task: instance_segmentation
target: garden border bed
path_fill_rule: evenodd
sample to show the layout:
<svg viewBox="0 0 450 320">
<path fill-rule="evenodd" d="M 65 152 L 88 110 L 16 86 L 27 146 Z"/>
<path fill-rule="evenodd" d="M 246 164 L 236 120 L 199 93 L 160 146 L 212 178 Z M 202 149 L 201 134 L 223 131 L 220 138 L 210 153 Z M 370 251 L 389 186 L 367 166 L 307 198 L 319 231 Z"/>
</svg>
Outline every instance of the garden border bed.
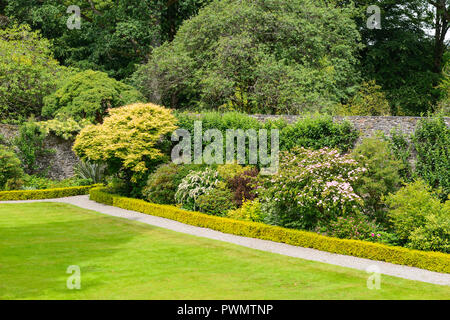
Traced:
<svg viewBox="0 0 450 320">
<path fill-rule="evenodd" d="M 106 187 L 97 187 L 90 190 L 90 199 L 97 202 L 168 219 L 199 227 L 207 228 L 229 234 L 272 241 L 334 253 L 410 266 L 437 272 L 450 273 L 450 255 L 445 253 L 421 251 L 358 240 L 341 239 L 320 235 L 312 232 L 290 229 L 253 222 L 235 220 L 228 218 L 213 216 L 197 212 L 187 211 L 174 206 L 154 204 L 142 200 L 124 197 L 108 193 Z"/>
<path fill-rule="evenodd" d="M 89 194 L 90 189 L 100 186 L 97 183 L 96 185 L 82 186 L 61 188 L 57 188 L 36 190 L 25 190 L 3 191 L 0 192 L 0 201 L 30 200 L 50 199 L 81 195 L 85 195 Z"/>
</svg>

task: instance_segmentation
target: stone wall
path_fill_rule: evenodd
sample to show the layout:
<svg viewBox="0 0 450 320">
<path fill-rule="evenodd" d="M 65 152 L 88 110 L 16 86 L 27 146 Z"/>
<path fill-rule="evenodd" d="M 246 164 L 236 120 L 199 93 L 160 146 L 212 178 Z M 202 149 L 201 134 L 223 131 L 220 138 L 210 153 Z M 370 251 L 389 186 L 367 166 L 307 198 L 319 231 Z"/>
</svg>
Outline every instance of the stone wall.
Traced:
<svg viewBox="0 0 450 320">
<path fill-rule="evenodd" d="M 54 149 L 55 153 L 38 160 L 38 166 L 43 169 L 48 167 L 48 174 L 51 178 L 58 179 L 66 178 L 73 175 L 73 167 L 79 160 L 71 149 L 73 141 L 67 141 L 52 135 L 47 138 L 46 144 L 46 148 Z M 371 136 L 377 131 L 382 131 L 388 136 L 393 128 L 397 128 L 407 135 L 413 133 L 420 117 L 381 117 L 359 116 L 345 117 L 344 118 L 350 121 L 361 133 L 361 137 Z M 263 115 L 253 115 L 251 116 L 261 121 L 265 121 L 268 119 L 275 119 L 281 117 L 285 118 L 287 122 L 291 123 L 302 117 L 300 116 L 287 115 L 283 116 Z M 8 138 L 14 137 L 18 131 L 17 126 L 0 124 L 0 134 Z M 342 121 L 344 117 L 334 117 L 334 121 Z M 448 116 L 445 120 L 448 126 L 450 126 L 450 119 Z"/>
<path fill-rule="evenodd" d="M 45 148 L 55 150 L 52 154 L 41 157 L 37 160 L 37 167 L 44 172 L 47 172 L 48 177 L 59 180 L 73 176 L 73 167 L 79 160 L 72 150 L 73 141 L 68 141 L 50 134 L 46 139 L 45 144 Z M 4 136 L 5 138 L 10 139 L 17 135 L 18 131 L 18 127 L 16 126 L 0 124 L 0 134 Z"/>
<path fill-rule="evenodd" d="M 361 133 L 361 138 L 373 135 L 376 131 L 382 131 L 389 137 L 392 129 L 397 128 L 402 132 L 409 135 L 414 132 L 417 124 L 417 121 L 421 119 L 420 117 L 406 117 L 386 116 L 382 117 L 372 116 L 350 116 L 346 117 L 334 117 L 333 120 L 339 122 L 345 119 L 351 122 Z M 275 119 L 282 117 L 291 124 L 303 116 L 287 115 L 280 116 L 268 115 L 253 115 L 253 117 L 261 121 L 265 121 L 269 119 Z M 450 128 L 450 117 L 443 118 Z"/>
</svg>

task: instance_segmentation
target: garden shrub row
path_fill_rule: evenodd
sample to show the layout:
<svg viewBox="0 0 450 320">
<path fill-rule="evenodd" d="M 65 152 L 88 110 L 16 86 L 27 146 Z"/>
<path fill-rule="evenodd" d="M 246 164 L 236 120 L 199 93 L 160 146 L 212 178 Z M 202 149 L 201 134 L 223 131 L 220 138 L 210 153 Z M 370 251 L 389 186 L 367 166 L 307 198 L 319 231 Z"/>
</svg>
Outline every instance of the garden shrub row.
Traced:
<svg viewBox="0 0 450 320">
<path fill-rule="evenodd" d="M 165 218 L 200 227 L 208 228 L 222 232 L 236 235 L 274 241 L 302 247 L 312 248 L 333 253 L 353 256 L 397 264 L 406 265 L 438 272 L 450 273 L 450 255 L 445 253 L 420 251 L 357 240 L 338 239 L 321 235 L 311 232 L 290 229 L 253 222 L 242 221 L 183 210 L 173 206 L 149 203 L 142 200 L 122 197 L 108 193 L 106 188 L 92 188 L 90 192 L 90 198 L 95 201 L 125 209 Z"/>
<path fill-rule="evenodd" d="M 39 190 L 30 190 L 0 191 L 0 201 L 28 200 L 49 199 L 66 197 L 80 195 L 84 195 L 89 194 L 89 190 L 94 187 L 98 187 L 100 185 L 91 185 L 87 186 L 82 186 L 62 188 L 58 188 Z"/>
</svg>

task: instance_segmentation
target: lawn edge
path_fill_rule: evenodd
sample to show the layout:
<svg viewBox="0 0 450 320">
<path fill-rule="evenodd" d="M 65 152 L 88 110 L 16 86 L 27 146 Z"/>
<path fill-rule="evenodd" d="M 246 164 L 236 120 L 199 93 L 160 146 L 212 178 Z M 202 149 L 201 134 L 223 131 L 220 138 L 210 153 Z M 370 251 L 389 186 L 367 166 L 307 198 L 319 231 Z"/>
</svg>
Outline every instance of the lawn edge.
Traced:
<svg viewBox="0 0 450 320">
<path fill-rule="evenodd" d="M 437 272 L 450 273 L 450 255 L 445 253 L 415 250 L 358 240 L 341 239 L 320 235 L 312 232 L 290 229 L 253 222 L 241 221 L 228 218 L 213 216 L 197 212 L 187 211 L 174 206 L 154 204 L 141 200 L 119 196 L 107 192 L 107 188 L 101 187 L 94 187 L 89 190 L 90 199 L 97 202 L 121 208 L 168 219 L 199 227 L 207 228 L 229 234 L 272 241 L 302 247 L 315 249 L 332 253 L 341 254 L 419 268 Z"/>
</svg>

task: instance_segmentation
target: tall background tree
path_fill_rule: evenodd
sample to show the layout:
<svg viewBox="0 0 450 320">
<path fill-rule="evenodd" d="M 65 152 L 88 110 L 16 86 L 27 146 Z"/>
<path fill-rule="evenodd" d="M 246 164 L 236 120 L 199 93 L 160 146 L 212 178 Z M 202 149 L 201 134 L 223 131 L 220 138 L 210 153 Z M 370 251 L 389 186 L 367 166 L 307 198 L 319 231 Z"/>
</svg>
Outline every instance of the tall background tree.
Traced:
<svg viewBox="0 0 450 320">
<path fill-rule="evenodd" d="M 448 44 L 444 41 L 448 30 L 448 7 L 445 6 L 446 0 L 381 0 L 376 2 L 369 0 L 355 0 L 354 2 L 360 13 L 354 18 L 357 22 L 365 47 L 361 52 L 361 73 L 367 81 L 376 80 L 377 84 L 381 85 L 391 106 L 391 113 L 395 115 L 418 115 L 425 112 L 434 110 L 440 96 L 440 92 L 437 86 L 441 77 L 444 60 L 444 54 L 448 49 Z M 381 10 L 381 29 L 367 29 L 367 19 L 369 15 L 367 8 L 372 5 L 377 5 Z M 347 6 L 352 1 L 337 1 L 340 5 Z"/>
<path fill-rule="evenodd" d="M 323 2 L 310 0 L 275 1 L 231 0 L 216 1 L 200 10 L 199 14 L 184 23 L 171 43 L 167 43 L 154 50 L 148 64 L 141 67 L 134 77 L 134 82 L 151 101 L 175 108 L 188 108 L 215 109 L 219 107 L 254 113 L 297 113 L 309 111 L 326 111 L 330 105 L 348 97 L 358 80 L 357 61 L 356 55 L 360 36 L 352 19 L 353 9 L 327 6 Z"/>
<path fill-rule="evenodd" d="M 50 47 L 49 41 L 41 36 L 39 32 L 31 31 L 28 26 L 19 26 L 15 25 L 10 28 L 0 29 L 0 122 L 20 122 L 25 120 L 32 115 L 40 115 L 44 97 L 56 88 L 58 78 L 62 77 L 65 71 L 53 57 Z"/>
<path fill-rule="evenodd" d="M 316 56 L 300 51 L 295 25 L 301 24 L 301 12 L 305 8 L 295 7 L 299 0 L 290 1 L 284 14 L 288 19 L 283 25 L 286 36 L 281 36 L 274 21 L 262 21 L 268 15 L 252 18 L 242 16 L 248 5 L 246 0 L 215 0 L 225 4 L 233 2 L 237 9 L 237 18 L 226 13 L 221 16 L 210 10 L 207 17 L 202 15 L 205 24 L 196 24 L 209 30 L 190 30 L 194 36 L 198 33 L 206 37 L 214 37 L 225 24 L 230 31 L 240 28 L 247 31 L 220 39 L 215 50 L 216 65 L 208 64 L 208 76 L 201 79 L 201 84 L 191 80 L 175 85 L 182 66 L 186 72 L 192 67 L 187 55 L 177 57 L 171 53 L 160 61 L 159 71 L 168 66 L 170 59 L 178 58 L 179 67 L 156 79 L 157 70 L 139 68 L 147 73 L 147 84 L 138 83 L 147 95 L 152 89 L 155 101 L 163 100 L 169 105 L 190 107 L 197 105 L 236 107 L 246 111 L 256 111 L 252 104 L 263 104 L 261 112 L 265 112 L 266 105 L 280 105 L 280 109 L 267 112 L 292 112 L 282 106 L 296 104 L 301 106 L 296 110 L 305 110 L 305 104 L 325 104 L 316 97 L 346 104 L 359 89 L 354 84 L 375 82 L 386 97 L 392 115 L 415 115 L 436 110 L 443 96 L 440 84 L 448 50 L 449 0 L 313 0 L 317 7 L 329 7 L 332 13 L 336 5 L 343 10 L 333 16 L 326 12 L 312 15 L 311 29 L 302 29 L 311 41 L 331 51 L 338 49 L 339 44 L 331 38 L 321 34 L 320 24 L 327 19 L 331 33 L 338 31 L 331 19 L 342 22 L 347 19 L 349 11 L 353 12 L 352 18 L 361 37 L 361 42 L 351 35 L 347 35 L 358 53 L 351 69 L 338 70 L 329 55 L 320 53 Z M 169 44 L 176 39 L 183 22 L 192 26 L 200 9 L 210 4 L 212 0 L 3 0 L 0 3 L 0 28 L 10 27 L 16 24 L 26 24 L 50 41 L 54 58 L 62 65 L 105 72 L 118 80 L 130 78 L 138 68 L 170 49 L 156 49 L 162 45 L 181 53 L 181 44 Z M 300 66 L 307 67 L 306 59 L 322 66 L 328 74 L 300 74 L 296 68 L 292 68 L 292 56 L 304 53 Z M 70 30 L 66 25 L 69 15 L 66 10 L 71 4 L 81 7 L 81 29 Z M 381 10 L 381 29 L 368 29 L 366 25 L 369 14 L 365 11 L 372 5 L 377 5 Z M 257 8 L 274 8 L 279 4 L 277 0 L 254 0 L 253 11 Z M 255 60 L 267 59 L 267 51 L 272 58 L 264 62 L 265 68 L 255 69 Z M 248 77 L 249 73 L 260 73 L 260 79 L 253 87 Z M 292 100 L 311 92 L 305 103 Z M 267 41 L 272 43 L 265 52 L 259 44 Z M 332 72 L 342 75 L 339 80 L 328 77 Z M 169 93 L 159 90 L 166 85 L 172 86 Z M 281 80 L 275 84 L 269 80 L 276 77 Z M 232 25 L 226 20 L 237 21 L 237 26 Z M 323 90 L 316 91 L 317 85 L 323 85 Z M 209 87 L 199 95 L 198 89 Z M 185 32 L 177 38 L 190 36 Z"/>
<path fill-rule="evenodd" d="M 176 31 L 183 21 L 196 13 L 199 8 L 207 4 L 210 0 L 102 0 L 6 0 L 4 4 L 3 13 L 9 20 L 28 24 L 34 29 L 39 29 L 44 37 L 53 40 L 55 58 L 64 65 L 68 65 L 84 69 L 91 69 L 103 71 L 118 79 L 127 78 L 135 69 L 135 65 L 146 61 L 153 48 L 158 46 L 165 41 L 172 39 Z M 66 24 L 70 15 L 66 9 L 71 5 L 78 5 L 81 10 L 81 29 L 68 29 Z"/>
<path fill-rule="evenodd" d="M 450 5 L 448 0 L 427 0 L 428 3 L 433 6 L 435 11 L 434 24 L 434 44 L 435 48 L 434 53 L 434 71 L 437 73 L 441 73 L 444 61 L 443 60 L 444 55 L 447 49 L 445 42 L 446 38 L 450 25 Z"/>
</svg>

